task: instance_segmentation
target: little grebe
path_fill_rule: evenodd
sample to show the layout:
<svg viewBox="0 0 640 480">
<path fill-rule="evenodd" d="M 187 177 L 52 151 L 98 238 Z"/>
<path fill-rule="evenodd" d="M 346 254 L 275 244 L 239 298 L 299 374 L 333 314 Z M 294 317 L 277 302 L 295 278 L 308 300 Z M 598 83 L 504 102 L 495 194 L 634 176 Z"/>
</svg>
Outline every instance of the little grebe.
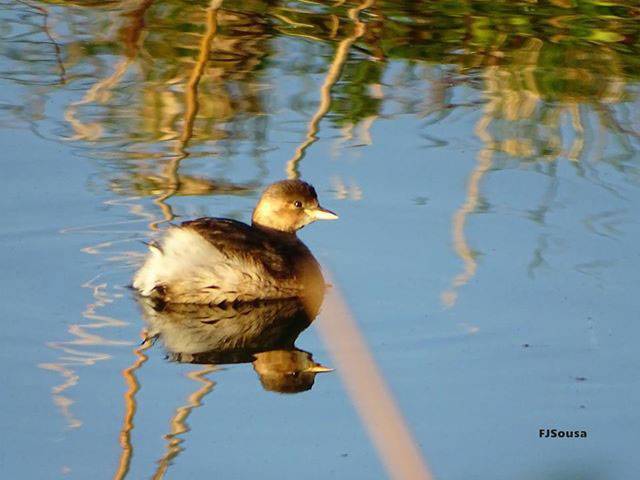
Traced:
<svg viewBox="0 0 640 480">
<path fill-rule="evenodd" d="M 229 302 L 301 297 L 324 289 L 324 282 L 319 265 L 309 250 L 297 237 L 296 231 L 316 220 L 338 218 L 336 214 L 320 206 L 314 188 L 301 180 L 285 180 L 272 184 L 266 188 L 253 212 L 251 226 L 234 220 L 221 218 L 202 218 L 185 222 L 179 226 L 171 227 L 159 244 L 151 244 L 145 263 L 135 275 L 133 286 L 143 296 L 153 297 L 167 303 L 223 304 Z"/>
</svg>

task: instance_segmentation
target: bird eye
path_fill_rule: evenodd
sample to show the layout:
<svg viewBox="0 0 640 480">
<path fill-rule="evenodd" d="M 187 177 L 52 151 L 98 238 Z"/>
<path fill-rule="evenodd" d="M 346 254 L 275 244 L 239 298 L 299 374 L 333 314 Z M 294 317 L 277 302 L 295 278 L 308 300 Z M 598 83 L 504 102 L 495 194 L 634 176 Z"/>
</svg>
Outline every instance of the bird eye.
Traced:
<svg viewBox="0 0 640 480">
<path fill-rule="evenodd" d="M 295 200 L 294 205 L 296 208 L 300 208 L 302 207 L 302 203 L 300 201 L 296 201 Z"/>
</svg>

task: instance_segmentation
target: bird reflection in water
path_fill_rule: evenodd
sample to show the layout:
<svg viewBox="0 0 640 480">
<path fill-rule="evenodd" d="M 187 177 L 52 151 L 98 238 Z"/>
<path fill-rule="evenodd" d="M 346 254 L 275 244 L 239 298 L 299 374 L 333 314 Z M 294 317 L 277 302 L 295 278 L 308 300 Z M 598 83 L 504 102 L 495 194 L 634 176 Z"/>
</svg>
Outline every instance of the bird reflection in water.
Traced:
<svg viewBox="0 0 640 480">
<path fill-rule="evenodd" d="M 322 292 L 302 298 L 284 299 L 254 302 L 243 302 L 220 305 L 176 304 L 159 302 L 149 298 L 139 297 L 143 315 L 148 325 L 148 340 L 161 340 L 169 360 L 184 363 L 217 365 L 224 364 L 251 363 L 265 390 L 282 393 L 297 393 L 312 389 L 316 374 L 333 370 L 313 361 L 311 353 L 295 348 L 295 341 L 317 316 L 323 297 Z"/>
<path fill-rule="evenodd" d="M 125 395 L 127 409 L 121 432 L 121 452 L 114 480 L 122 480 L 128 475 L 133 454 L 131 435 L 137 403 L 134 397 L 140 386 L 134 373 L 148 358 L 143 352 L 159 340 L 167 351 L 167 359 L 176 362 L 204 365 L 201 369 L 186 375 L 198 384 L 198 389 L 191 394 L 185 404 L 177 408 L 170 422 L 170 431 L 164 437 L 167 442 L 165 454 L 158 461 L 152 479 L 162 479 L 172 463 L 182 450 L 183 435 L 190 430 L 187 420 L 193 409 L 200 407 L 203 399 L 213 388 L 216 383 L 205 377 L 223 364 L 252 363 L 264 389 L 268 391 L 291 394 L 311 390 L 316 374 L 333 370 L 313 361 L 311 353 L 295 348 L 295 341 L 317 316 L 324 297 L 324 283 L 322 288 L 310 290 L 303 297 L 249 302 L 229 302 L 219 305 L 166 303 L 156 298 L 137 296 L 146 325 L 141 346 L 136 350 L 137 362 L 125 372 L 131 388 Z"/>
</svg>

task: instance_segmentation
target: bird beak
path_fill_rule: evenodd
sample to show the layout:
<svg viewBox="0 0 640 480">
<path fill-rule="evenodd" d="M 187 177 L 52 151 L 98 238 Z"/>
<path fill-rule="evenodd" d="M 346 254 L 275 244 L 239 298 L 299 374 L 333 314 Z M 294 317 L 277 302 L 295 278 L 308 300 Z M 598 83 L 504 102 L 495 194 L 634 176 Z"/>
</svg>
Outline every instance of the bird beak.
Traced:
<svg viewBox="0 0 640 480">
<path fill-rule="evenodd" d="M 324 366 L 320 364 L 316 364 L 304 370 L 306 372 L 321 373 L 334 371 L 334 369 L 327 367 Z"/>
<path fill-rule="evenodd" d="M 334 220 L 339 218 L 337 214 L 333 212 L 318 205 L 318 207 L 311 209 L 306 210 L 307 214 L 314 220 Z"/>
</svg>

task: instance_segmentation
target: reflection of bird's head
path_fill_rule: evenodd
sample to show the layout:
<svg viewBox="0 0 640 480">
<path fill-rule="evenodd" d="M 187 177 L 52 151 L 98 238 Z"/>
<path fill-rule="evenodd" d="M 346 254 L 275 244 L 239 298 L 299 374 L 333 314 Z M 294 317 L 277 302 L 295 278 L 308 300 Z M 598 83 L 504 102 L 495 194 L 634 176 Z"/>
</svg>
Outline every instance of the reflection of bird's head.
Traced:
<svg viewBox="0 0 640 480">
<path fill-rule="evenodd" d="M 255 354 L 254 369 L 258 374 L 262 385 L 265 390 L 281 393 L 298 393 L 311 389 L 314 383 L 315 375 L 322 372 L 328 372 L 333 370 L 313 361 L 311 354 L 301 350 L 294 349 L 290 350 L 276 350 Z"/>
<path fill-rule="evenodd" d="M 338 219 L 336 214 L 320 206 L 315 189 L 307 183 L 299 180 L 284 180 L 269 185 L 263 193 L 253 213 L 252 222 L 256 226 L 292 233 L 312 222 L 318 220 Z"/>
</svg>

